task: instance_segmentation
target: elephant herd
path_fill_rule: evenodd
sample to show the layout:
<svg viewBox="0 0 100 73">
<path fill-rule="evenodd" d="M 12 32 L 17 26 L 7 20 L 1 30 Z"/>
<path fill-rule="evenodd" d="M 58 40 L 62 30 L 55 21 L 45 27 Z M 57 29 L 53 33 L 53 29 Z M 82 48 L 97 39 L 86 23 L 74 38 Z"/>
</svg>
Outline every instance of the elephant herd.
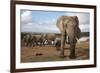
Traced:
<svg viewBox="0 0 100 73">
<path fill-rule="evenodd" d="M 55 45 L 59 46 L 57 45 L 59 40 L 57 39 L 56 34 L 52 33 L 47 33 L 49 34 L 46 33 L 42 34 L 44 33 L 38 34 L 27 33 L 27 34 L 23 36 L 22 41 L 23 46 L 30 47 L 40 46 L 44 46 L 48 45 L 51 46 L 49 45 L 53 46 L 57 46 Z M 60 42 L 59 41 L 59 43 L 60 43 Z"/>
<path fill-rule="evenodd" d="M 28 34 L 23 37 L 24 45 L 27 46 L 40 46 L 51 45 L 55 45 L 55 46 L 60 48 L 60 55 L 58 55 L 62 58 L 64 58 L 65 57 L 64 52 L 65 41 L 66 43 L 67 39 L 70 45 L 70 56 L 69 57 L 73 59 L 76 58 L 75 52 L 75 48 L 77 40 L 81 37 L 80 36 L 81 31 L 79 27 L 79 21 L 77 16 L 62 16 L 58 18 L 56 24 L 56 25 L 59 30 L 61 34 L 61 35 L 60 39 L 55 36 L 57 35 L 53 34 L 42 34 L 36 35 L 32 34 Z"/>
</svg>

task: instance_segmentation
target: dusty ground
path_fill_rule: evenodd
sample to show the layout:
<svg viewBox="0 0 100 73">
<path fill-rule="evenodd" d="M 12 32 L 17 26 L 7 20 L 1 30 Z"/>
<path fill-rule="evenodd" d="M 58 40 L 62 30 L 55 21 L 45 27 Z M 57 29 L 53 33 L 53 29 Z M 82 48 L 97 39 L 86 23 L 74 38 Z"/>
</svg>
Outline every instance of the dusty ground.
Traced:
<svg viewBox="0 0 100 73">
<path fill-rule="evenodd" d="M 65 61 L 70 60 L 72 59 L 69 58 L 70 52 L 69 45 L 66 45 L 65 48 L 65 58 L 59 58 L 59 55 L 60 51 L 58 51 L 57 52 L 56 47 L 50 46 L 46 45 L 48 46 L 39 47 L 41 46 L 31 47 L 23 47 L 25 46 L 21 47 L 21 62 L 36 62 L 51 61 L 56 61 L 67 60 Z M 82 43 L 78 43 L 76 46 L 76 53 L 75 51 L 77 58 L 74 60 L 80 60 L 89 59 L 89 42 L 86 42 Z"/>
</svg>

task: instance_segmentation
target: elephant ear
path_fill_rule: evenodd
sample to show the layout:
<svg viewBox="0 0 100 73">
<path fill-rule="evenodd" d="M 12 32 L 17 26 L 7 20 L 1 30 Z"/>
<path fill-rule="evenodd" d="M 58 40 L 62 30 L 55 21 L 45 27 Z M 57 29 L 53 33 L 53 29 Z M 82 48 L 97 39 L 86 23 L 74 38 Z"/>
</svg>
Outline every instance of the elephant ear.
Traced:
<svg viewBox="0 0 100 73">
<path fill-rule="evenodd" d="M 56 25 L 60 31 L 61 32 L 65 31 L 64 30 L 63 19 L 63 17 L 62 17 L 58 18 L 58 19 L 56 23 Z"/>
<path fill-rule="evenodd" d="M 78 40 L 81 36 L 81 31 L 79 27 L 78 27 L 76 31 L 77 36 Z"/>
<path fill-rule="evenodd" d="M 74 16 L 74 18 L 76 22 L 76 27 L 79 27 L 79 20 L 77 16 Z"/>
<path fill-rule="evenodd" d="M 81 31 L 79 27 L 79 20 L 77 16 L 74 16 L 76 23 L 76 33 L 78 40 L 81 36 Z"/>
</svg>

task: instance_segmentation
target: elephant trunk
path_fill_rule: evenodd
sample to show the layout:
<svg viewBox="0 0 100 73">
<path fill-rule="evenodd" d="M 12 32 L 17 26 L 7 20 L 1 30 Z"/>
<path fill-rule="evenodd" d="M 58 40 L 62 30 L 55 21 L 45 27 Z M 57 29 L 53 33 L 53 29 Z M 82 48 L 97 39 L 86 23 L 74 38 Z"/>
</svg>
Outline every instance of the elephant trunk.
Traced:
<svg viewBox="0 0 100 73">
<path fill-rule="evenodd" d="M 70 57 L 71 59 L 75 59 L 76 58 L 75 53 L 75 48 L 77 40 L 76 40 L 75 36 L 71 36 L 73 37 L 69 37 L 70 47 Z"/>
</svg>

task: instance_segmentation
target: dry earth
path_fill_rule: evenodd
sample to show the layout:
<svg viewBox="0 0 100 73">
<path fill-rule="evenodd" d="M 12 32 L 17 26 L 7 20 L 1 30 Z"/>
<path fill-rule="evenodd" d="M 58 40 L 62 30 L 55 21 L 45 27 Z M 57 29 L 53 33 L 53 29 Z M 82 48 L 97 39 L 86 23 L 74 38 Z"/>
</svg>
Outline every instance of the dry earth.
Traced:
<svg viewBox="0 0 100 73">
<path fill-rule="evenodd" d="M 41 46 L 43 47 L 38 46 L 34 47 L 28 47 L 22 46 L 21 49 L 21 62 L 25 62 L 23 63 L 28 62 L 37 62 L 52 61 L 60 61 L 64 60 L 68 61 L 66 60 L 71 60 L 73 59 L 71 59 L 70 58 L 69 59 L 70 51 L 68 43 L 65 47 L 65 58 L 60 58 L 59 55 L 60 51 L 58 51 L 57 52 L 56 47 L 47 45 L 48 46 Z M 78 58 L 74 59 L 73 60 L 81 60 L 89 59 L 89 42 L 86 42 L 82 43 L 77 43 L 76 48 L 76 52 L 75 52 L 77 57 Z"/>
</svg>

